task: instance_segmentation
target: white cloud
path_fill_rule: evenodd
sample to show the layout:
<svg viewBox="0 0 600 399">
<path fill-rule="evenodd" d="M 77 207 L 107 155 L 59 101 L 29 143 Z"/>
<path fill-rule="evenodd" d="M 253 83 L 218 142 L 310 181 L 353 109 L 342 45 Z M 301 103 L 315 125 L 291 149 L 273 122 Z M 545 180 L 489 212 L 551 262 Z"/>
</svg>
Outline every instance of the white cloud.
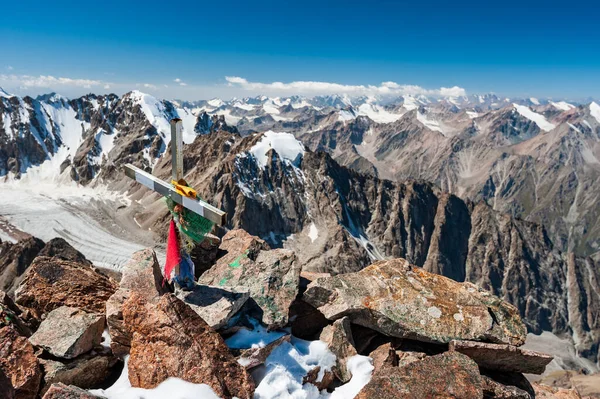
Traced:
<svg viewBox="0 0 600 399">
<path fill-rule="evenodd" d="M 157 87 L 155 85 L 147 83 L 144 83 L 143 86 L 144 88 L 153 89 L 157 89 Z"/>
<path fill-rule="evenodd" d="M 395 82 L 382 82 L 379 86 L 371 85 L 348 85 L 330 82 L 308 81 L 293 81 L 288 83 L 280 82 L 263 83 L 259 82 L 250 82 L 245 78 L 234 76 L 226 76 L 225 78 L 229 87 L 240 88 L 244 90 L 265 94 L 275 93 L 285 95 L 299 94 L 308 95 L 340 94 L 357 95 L 378 95 L 382 96 L 405 95 L 424 95 L 448 97 L 465 96 L 467 92 L 462 88 L 456 86 L 451 88 L 427 89 L 414 85 L 401 85 Z"/>
<path fill-rule="evenodd" d="M 179 83 L 181 82 L 181 79 L 180 78 L 176 78 L 175 80 L 174 78 L 174 82 Z"/>
<path fill-rule="evenodd" d="M 174 82 L 178 83 L 179 86 L 187 86 L 187 83 L 183 82 L 180 78 L 176 78 L 175 80 L 174 78 Z"/>
<path fill-rule="evenodd" d="M 6 68 L 8 71 L 12 71 L 14 68 L 13 67 L 9 65 L 10 66 L 6 66 Z"/>
<path fill-rule="evenodd" d="M 103 84 L 101 81 L 88 79 L 77 79 L 61 77 L 56 77 L 48 75 L 33 76 L 25 75 L 9 75 L 9 80 L 18 81 L 24 87 L 34 87 L 47 88 L 68 86 L 75 87 L 79 87 L 88 89 L 94 86 L 99 86 Z"/>
<path fill-rule="evenodd" d="M 187 83 L 181 82 L 178 84 L 181 86 L 187 86 Z"/>
<path fill-rule="evenodd" d="M 104 87 L 104 89 L 110 89 L 110 85 L 109 84 L 105 84 Z"/>
</svg>

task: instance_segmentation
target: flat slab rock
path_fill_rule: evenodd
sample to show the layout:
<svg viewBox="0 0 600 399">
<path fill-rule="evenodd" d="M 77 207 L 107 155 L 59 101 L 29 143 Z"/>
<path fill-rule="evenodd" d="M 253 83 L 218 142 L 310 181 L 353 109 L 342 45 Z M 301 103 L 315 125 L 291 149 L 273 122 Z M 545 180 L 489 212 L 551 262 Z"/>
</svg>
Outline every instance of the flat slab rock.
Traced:
<svg viewBox="0 0 600 399">
<path fill-rule="evenodd" d="M 43 397 L 43 399 L 103 399 L 103 397 L 96 396 L 92 394 L 87 391 L 77 387 L 76 386 L 66 385 L 62 383 L 58 383 L 52 385 L 48 390 Z"/>
<path fill-rule="evenodd" d="M 526 341 L 526 327 L 514 306 L 469 283 L 460 283 L 445 277 L 433 274 L 410 264 L 404 258 L 377 262 L 358 272 L 317 279 L 307 287 L 303 300 L 318 309 L 328 319 L 335 320 L 348 315 L 351 322 L 394 337 L 405 338 L 434 343 L 448 343 L 453 340 L 471 340 L 520 345 Z"/>
<path fill-rule="evenodd" d="M 230 319 L 238 312 L 250 296 L 248 292 L 235 292 L 223 288 L 201 285 L 195 285 L 192 291 L 176 290 L 176 296 L 190 306 L 208 325 L 214 329 L 219 329 L 225 326 Z"/>
<path fill-rule="evenodd" d="M 546 366 L 553 360 L 553 356 L 547 354 L 519 348 L 511 345 L 493 344 L 469 341 L 451 341 L 449 345 L 449 350 L 465 354 L 475 361 L 480 367 L 491 370 L 509 372 L 536 374 L 542 374 L 545 370 Z"/>
<path fill-rule="evenodd" d="M 55 356 L 66 359 L 72 359 L 84 353 L 88 352 L 95 346 L 100 344 L 105 322 L 105 318 L 104 314 L 98 314 L 88 313 L 80 309 L 64 306 L 50 312 L 46 318 L 40 325 L 38 329 L 29 339 L 33 345 L 44 349 Z"/>
</svg>

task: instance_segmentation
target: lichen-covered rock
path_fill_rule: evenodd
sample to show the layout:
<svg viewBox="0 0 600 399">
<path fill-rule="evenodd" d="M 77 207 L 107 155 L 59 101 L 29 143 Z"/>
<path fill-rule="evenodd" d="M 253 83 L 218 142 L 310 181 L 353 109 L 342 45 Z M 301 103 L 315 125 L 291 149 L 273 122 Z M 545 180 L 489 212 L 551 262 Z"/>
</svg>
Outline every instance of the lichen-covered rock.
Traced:
<svg viewBox="0 0 600 399">
<path fill-rule="evenodd" d="M 266 247 L 266 243 L 256 237 L 249 236 L 246 232 L 241 233 L 237 230 L 227 234 L 223 239 L 221 247 L 228 250 L 227 255 L 219 259 L 216 265 L 202 275 L 199 281 L 202 284 L 229 288 L 235 291 L 243 292 L 248 291 L 252 299 L 262 311 L 262 322 L 270 329 L 282 327 L 287 324 L 289 315 L 289 307 L 298 294 L 300 266 L 293 251 L 283 249 L 269 250 L 261 250 Z"/>
<path fill-rule="evenodd" d="M 195 285 L 193 289 L 188 291 L 176 290 L 176 296 L 183 301 L 189 306 L 211 327 L 215 329 L 219 329 L 225 326 L 230 319 L 240 310 L 249 297 L 249 292 L 234 292 L 225 288 L 200 285 Z"/>
<path fill-rule="evenodd" d="M 510 345 L 491 344 L 487 343 L 468 341 L 451 341 L 449 345 L 449 350 L 459 352 L 468 356 L 476 362 L 481 367 L 490 370 L 534 374 L 542 374 L 547 366 L 552 361 L 553 356 L 541 353 L 523 349 Z"/>
<path fill-rule="evenodd" d="M 319 309 L 329 319 L 333 321 L 347 315 L 352 322 L 394 337 L 406 338 L 435 343 L 446 343 L 458 339 L 522 345 L 526 337 L 526 328 L 515 307 L 469 283 L 459 283 L 448 278 L 430 273 L 409 264 L 404 258 L 385 261 L 379 261 L 358 272 L 318 279 L 309 285 L 303 297 L 306 302 Z"/>
<path fill-rule="evenodd" d="M 361 390 L 355 399 L 395 399 L 400 398 L 407 399 L 438 398 L 483 399 L 483 393 L 482 380 L 476 363 L 462 354 L 448 352 L 440 355 L 429 357 L 421 361 L 414 362 L 402 368 L 396 367 L 383 367 L 379 372 L 374 374 L 370 382 Z"/>
<path fill-rule="evenodd" d="M 106 301 L 117 289 L 117 284 L 105 276 L 94 271 L 90 265 L 55 258 L 43 257 L 37 257 L 33 262 L 15 293 L 17 304 L 33 309 L 40 314 L 46 314 L 59 307 L 66 306 L 78 308 L 91 313 L 104 313 Z"/>
<path fill-rule="evenodd" d="M 15 398 L 22 399 L 32 399 L 36 398 L 39 390 L 42 375 L 37 358 L 34 353 L 33 347 L 27 338 L 20 336 L 16 330 L 10 326 L 0 328 L 0 368 L 3 372 L 10 380 L 15 393 Z"/>
<path fill-rule="evenodd" d="M 61 383 L 68 385 L 73 385 L 85 389 L 97 388 L 103 384 L 110 375 L 118 360 L 107 350 L 102 353 L 90 353 L 79 357 L 71 361 L 61 361 L 45 359 L 39 359 L 40 364 L 44 374 L 43 381 L 43 386 L 40 393 L 42 395 L 49 389 L 52 384 Z"/>
<path fill-rule="evenodd" d="M 121 357 L 129 353 L 131 336 L 123 322 L 122 307 L 124 302 L 130 297 L 132 292 L 136 292 L 145 298 L 149 300 L 169 292 L 167 285 L 163 283 L 163 278 L 160 266 L 153 249 L 145 249 L 135 252 L 129 261 L 122 267 L 122 275 L 119 286 L 115 293 L 109 298 L 106 304 L 106 316 L 109 333 L 111 337 L 111 348 L 114 354 Z"/>
<path fill-rule="evenodd" d="M 331 325 L 324 328 L 319 338 L 320 341 L 326 342 L 330 351 L 336 355 L 336 364 L 333 370 L 336 377 L 343 382 L 347 382 L 351 379 L 352 375 L 347 367 L 347 362 L 349 358 L 358 354 L 354 346 L 354 341 L 351 330 L 350 321 L 347 317 L 337 320 Z"/>
<path fill-rule="evenodd" d="M 237 397 L 241 399 L 252 399 L 255 386 L 252 377 L 242 366 L 238 364 L 220 335 L 212 330 L 191 308 L 172 294 L 166 294 L 149 302 L 135 291 L 123 306 L 123 314 L 125 323 L 132 332 L 131 348 L 128 366 L 129 379 L 133 387 L 154 388 L 169 377 L 177 377 L 193 383 L 201 383 L 209 385 L 219 397 L 226 399 Z"/>
<path fill-rule="evenodd" d="M 34 346 L 40 347 L 55 356 L 66 359 L 72 359 L 91 350 L 95 346 L 100 344 L 105 323 L 105 319 L 104 314 L 88 313 L 79 309 L 70 307 L 63 306 L 50 312 L 46 318 L 40 325 L 38 329 L 29 339 Z"/>
</svg>

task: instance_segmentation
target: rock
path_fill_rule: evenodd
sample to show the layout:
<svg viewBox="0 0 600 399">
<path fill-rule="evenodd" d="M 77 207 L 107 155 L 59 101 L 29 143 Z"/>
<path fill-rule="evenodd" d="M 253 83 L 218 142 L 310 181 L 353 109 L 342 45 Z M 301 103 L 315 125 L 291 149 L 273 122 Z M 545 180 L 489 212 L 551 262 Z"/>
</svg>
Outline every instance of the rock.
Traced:
<svg viewBox="0 0 600 399">
<path fill-rule="evenodd" d="M 40 314 L 46 314 L 59 307 L 64 306 L 74 307 L 92 313 L 104 313 L 106 301 L 117 289 L 116 284 L 111 280 L 95 271 L 88 265 L 64 260 L 57 258 L 37 257 L 32 264 L 21 284 L 15 293 L 17 304 L 33 309 Z"/>
<path fill-rule="evenodd" d="M 61 383 L 68 385 L 73 385 L 85 389 L 90 389 L 97 388 L 103 384 L 111 374 L 113 367 L 117 364 L 117 359 L 108 350 L 103 353 L 92 353 L 81 356 L 71 361 L 60 361 L 44 359 L 39 359 L 40 364 L 44 375 L 44 383 L 40 393 L 42 395 L 49 389 L 52 384 Z"/>
<path fill-rule="evenodd" d="M 88 313 L 79 309 L 71 307 L 64 306 L 54 310 L 49 313 L 38 329 L 29 339 L 32 344 L 42 348 L 55 356 L 66 359 L 72 359 L 84 353 L 88 352 L 95 346 L 100 344 L 105 322 L 105 318 L 103 314 Z"/>
<path fill-rule="evenodd" d="M 0 368 L 0 398 L 9 399 L 15 399 L 15 391 L 13 387 L 10 379 L 4 372 L 2 368 Z"/>
<path fill-rule="evenodd" d="M 380 346 L 369 354 L 369 356 L 373 361 L 374 373 L 378 373 L 380 370 L 386 366 L 396 367 L 399 365 L 398 360 L 398 356 L 396 352 L 392 347 L 390 343 L 387 343 Z"/>
<path fill-rule="evenodd" d="M 432 274 L 409 264 L 404 258 L 385 261 L 379 261 L 358 272 L 319 279 L 309 285 L 302 299 L 320 310 L 328 319 L 335 320 L 347 315 L 355 323 L 394 337 L 406 338 L 435 343 L 447 343 L 455 339 L 486 341 L 516 345 L 523 345 L 526 337 L 526 329 L 515 307 L 469 283 L 459 283 L 445 277 Z"/>
<path fill-rule="evenodd" d="M 582 397 L 600 397 L 600 373 L 591 374 L 587 375 L 582 373 L 570 370 L 558 370 L 546 374 L 537 382 L 544 385 L 555 387 L 570 389 L 574 388 L 579 392 Z"/>
<path fill-rule="evenodd" d="M 307 372 L 307 374 L 303 377 L 302 385 L 309 383 L 316 386 L 319 391 L 327 389 L 331 384 L 334 380 L 335 377 L 333 372 L 326 370 L 321 374 L 321 366 L 317 366 Z"/>
<path fill-rule="evenodd" d="M 237 362 L 248 370 L 263 364 L 274 349 L 280 345 L 285 342 L 290 342 L 291 335 L 285 335 L 280 338 L 263 347 L 248 349 L 242 352 L 238 358 Z"/>
<path fill-rule="evenodd" d="M 532 383 L 533 388 L 535 392 L 535 399 L 581 399 L 581 395 L 577 391 L 576 389 L 570 389 L 550 387 L 548 386 L 536 383 Z"/>
<path fill-rule="evenodd" d="M 233 292 L 229 290 L 218 287 L 214 287 L 202 285 L 195 285 L 192 291 L 176 290 L 176 296 L 190 306 L 208 325 L 214 329 L 219 329 L 225 326 L 228 322 L 242 307 L 249 297 L 249 292 Z"/>
<path fill-rule="evenodd" d="M 485 376 L 482 376 L 483 387 L 484 397 L 492 399 L 532 399 L 534 397 L 527 392 L 523 390 L 513 386 L 507 386 L 495 381 L 489 377 Z"/>
<path fill-rule="evenodd" d="M 223 237 L 219 248 L 219 252 L 221 255 L 216 264 L 224 264 L 228 265 L 234 262 L 241 262 L 245 259 L 255 260 L 260 251 L 270 249 L 269 245 L 263 240 L 250 234 L 246 231 L 242 229 L 229 230 Z"/>
<path fill-rule="evenodd" d="M 106 313 L 107 323 L 111 340 L 111 349 L 115 355 L 121 357 L 129 353 L 131 336 L 123 323 L 122 305 L 130 297 L 132 292 L 136 292 L 149 300 L 169 292 L 166 284 L 163 284 L 163 278 L 160 266 L 153 249 L 144 249 L 133 254 L 131 259 L 122 267 L 122 275 L 119 287 L 115 293 L 109 298 L 106 304 Z"/>
<path fill-rule="evenodd" d="M 58 383 L 52 385 L 45 394 L 42 399 L 102 399 L 102 397 L 96 396 L 83 389 L 76 387 L 77 386 L 66 385 L 62 383 Z"/>
<path fill-rule="evenodd" d="M 3 372 L 10 380 L 15 393 L 15 398 L 22 399 L 36 398 L 38 393 L 42 376 L 38 361 L 34 353 L 34 348 L 26 338 L 19 335 L 16 330 L 9 326 L 0 329 L 0 368 Z"/>
<path fill-rule="evenodd" d="M 9 325 L 16 329 L 19 334 L 23 336 L 30 337 L 32 329 L 30 325 L 21 319 L 22 311 L 4 291 L 0 291 L 0 328 Z"/>
<path fill-rule="evenodd" d="M 230 248 L 230 252 L 218 261 L 216 265 L 202 275 L 199 280 L 200 284 L 231 288 L 235 291 L 249 291 L 251 297 L 262 311 L 262 322 L 270 329 L 284 327 L 288 321 L 289 308 L 292 302 L 296 298 L 298 291 L 300 268 L 293 251 L 283 249 L 255 251 L 265 246 L 263 241 L 244 232 L 238 240 L 228 237 L 229 233 L 224 237 L 222 247 Z M 242 250 L 241 254 L 233 257 Z M 231 250 L 232 246 L 236 251 Z"/>
<path fill-rule="evenodd" d="M 37 256 L 57 257 L 61 259 L 75 262 L 92 266 L 92 262 L 91 262 L 80 252 L 73 247 L 65 240 L 62 238 L 58 237 L 48 241 L 38 254 Z"/>
<path fill-rule="evenodd" d="M 336 377 L 341 381 L 345 383 L 351 379 L 352 375 L 347 368 L 347 362 L 349 358 L 358 354 L 354 346 L 354 340 L 352 334 L 350 321 L 347 317 L 334 321 L 333 325 L 324 328 L 319 338 L 321 341 L 326 342 L 330 351 L 336 355 L 336 364 L 333 370 Z"/>
<path fill-rule="evenodd" d="M 190 255 L 195 267 L 195 276 L 197 280 L 203 273 L 211 268 L 216 262 L 218 256 L 221 240 L 216 236 L 212 234 L 207 234 L 202 242 L 194 247 L 190 253 Z"/>
<path fill-rule="evenodd" d="M 372 380 L 357 394 L 356 399 L 394 399 L 401 398 L 405 399 L 438 398 L 455 398 L 466 399 L 475 398 L 479 399 L 483 398 L 483 384 L 476 363 L 462 354 L 450 352 L 430 357 L 420 361 L 412 363 L 402 368 L 390 367 L 385 367 L 373 375 Z"/>
<path fill-rule="evenodd" d="M 4 291 L 11 295 L 22 280 L 25 273 L 34 259 L 44 246 L 44 241 L 34 237 L 30 237 L 21 240 L 16 243 L 4 242 L 0 242 L 0 290 Z"/>
<path fill-rule="evenodd" d="M 397 367 L 403 367 L 414 362 L 422 360 L 428 356 L 422 352 L 414 352 L 412 351 L 408 352 L 397 350 L 395 350 L 398 361 Z"/>
<path fill-rule="evenodd" d="M 193 383 L 203 383 L 209 385 L 219 397 L 229 399 L 235 397 L 242 399 L 251 399 L 254 391 L 254 382 L 248 372 L 238 363 L 230 352 L 221 336 L 215 332 L 188 306 L 172 294 L 167 294 L 149 301 L 135 291 L 123 306 L 123 314 L 125 323 L 132 331 L 131 351 L 128 365 L 129 379 L 133 387 L 153 388 L 169 377 L 177 377 Z"/>
<path fill-rule="evenodd" d="M 521 349 L 511 345 L 492 344 L 470 341 L 451 341 L 449 344 L 449 350 L 459 352 L 468 356 L 476 362 L 481 367 L 487 369 L 507 372 L 511 372 L 535 374 L 541 374 L 545 371 L 546 365 L 552 361 L 553 356 L 529 350 Z"/>
<path fill-rule="evenodd" d="M 324 328 L 329 325 L 329 322 L 319 310 L 300 299 L 297 299 L 291 303 L 289 314 L 289 319 L 291 324 L 292 334 L 297 337 L 302 339 L 311 340 L 317 339 Z"/>
</svg>

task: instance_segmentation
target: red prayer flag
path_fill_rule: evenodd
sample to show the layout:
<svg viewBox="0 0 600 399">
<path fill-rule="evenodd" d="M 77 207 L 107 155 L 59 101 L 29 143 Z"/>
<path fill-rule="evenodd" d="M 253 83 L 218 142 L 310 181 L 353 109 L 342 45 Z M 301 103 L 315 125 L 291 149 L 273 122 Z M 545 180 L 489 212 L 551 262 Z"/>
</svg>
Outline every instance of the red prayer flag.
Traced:
<svg viewBox="0 0 600 399">
<path fill-rule="evenodd" d="M 171 219 L 167 243 L 167 248 L 166 261 L 164 271 L 164 275 L 166 280 L 170 279 L 173 269 L 181 262 L 181 258 L 179 245 L 179 241 L 177 233 L 177 228 L 175 223 L 173 219 Z"/>
</svg>

